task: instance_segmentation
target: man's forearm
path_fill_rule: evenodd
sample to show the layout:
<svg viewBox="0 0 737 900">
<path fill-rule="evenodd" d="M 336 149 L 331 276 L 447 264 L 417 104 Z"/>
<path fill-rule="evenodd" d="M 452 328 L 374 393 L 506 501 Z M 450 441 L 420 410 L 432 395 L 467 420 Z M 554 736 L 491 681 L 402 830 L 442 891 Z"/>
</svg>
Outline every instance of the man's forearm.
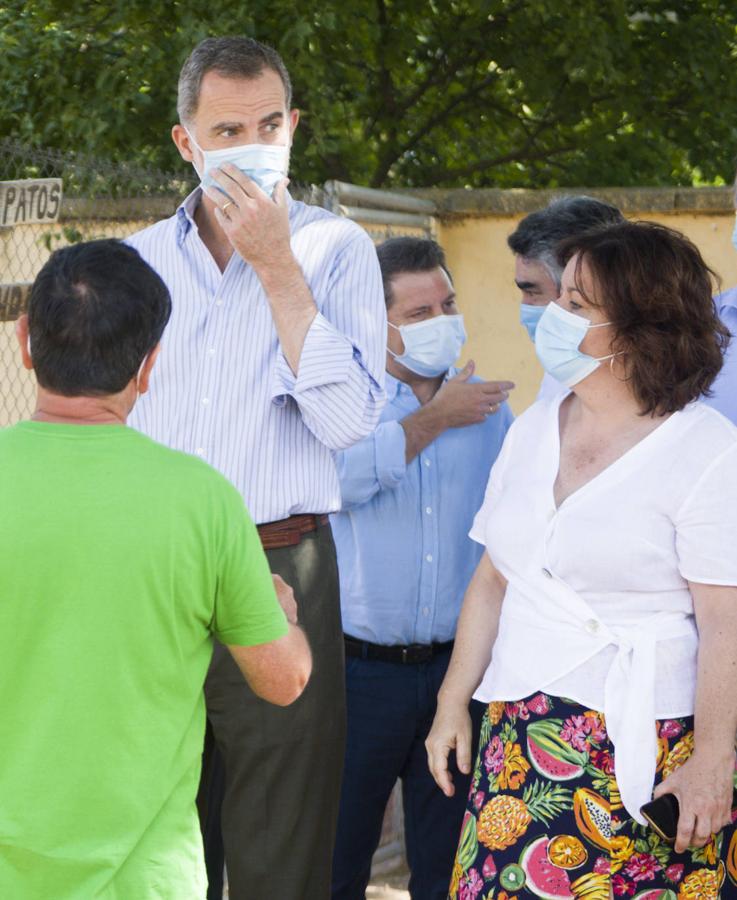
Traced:
<svg viewBox="0 0 737 900">
<path fill-rule="evenodd" d="M 297 260 L 292 256 L 285 264 L 277 269 L 271 268 L 256 271 L 269 302 L 279 342 L 286 360 L 295 376 L 298 374 L 299 364 L 306 336 L 318 310 Z"/>
<path fill-rule="evenodd" d="M 448 427 L 445 414 L 442 409 L 430 403 L 400 421 L 406 437 L 405 460 L 407 464 L 416 457 L 422 450 L 436 439 Z"/>
</svg>

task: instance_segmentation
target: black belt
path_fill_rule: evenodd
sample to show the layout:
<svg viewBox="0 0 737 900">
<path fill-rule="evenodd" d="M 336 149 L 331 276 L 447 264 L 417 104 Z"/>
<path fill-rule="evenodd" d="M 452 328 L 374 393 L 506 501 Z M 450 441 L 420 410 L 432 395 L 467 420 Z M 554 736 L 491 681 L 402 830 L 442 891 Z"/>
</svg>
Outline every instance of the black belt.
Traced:
<svg viewBox="0 0 737 900">
<path fill-rule="evenodd" d="M 346 656 L 403 664 L 416 664 L 428 662 L 435 656 L 442 653 L 450 652 L 453 647 L 453 641 L 441 643 L 400 645 L 381 645 L 355 639 L 344 634 Z"/>
</svg>

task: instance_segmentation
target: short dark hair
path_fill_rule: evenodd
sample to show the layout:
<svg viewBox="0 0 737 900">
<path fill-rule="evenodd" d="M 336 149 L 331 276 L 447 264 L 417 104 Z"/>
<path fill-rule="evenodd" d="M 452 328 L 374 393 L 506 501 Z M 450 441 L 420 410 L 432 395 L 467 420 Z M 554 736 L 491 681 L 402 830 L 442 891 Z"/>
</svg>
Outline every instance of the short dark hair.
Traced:
<svg viewBox="0 0 737 900">
<path fill-rule="evenodd" d="M 389 239 L 377 246 L 377 253 L 382 275 L 384 293 L 387 309 L 394 300 L 391 285 L 392 279 L 402 273 L 427 272 L 439 267 L 444 271 L 452 284 L 452 277 L 447 266 L 444 252 L 436 242 L 430 239 L 406 236 Z"/>
<path fill-rule="evenodd" d="M 653 222 L 629 222 L 565 240 L 559 247 L 559 257 L 562 264 L 577 254 L 575 281 L 581 291 L 581 266 L 585 263 L 592 275 L 598 296 L 584 295 L 588 303 L 601 308 L 616 330 L 611 352 L 622 353 L 627 380 L 644 414 L 665 414 L 679 410 L 692 401 L 707 394 L 723 363 L 723 355 L 731 336 L 720 319 L 713 298 L 713 290 L 719 279 L 706 264 L 696 246 L 681 233 Z"/>
<path fill-rule="evenodd" d="M 527 259 L 538 261 L 545 265 L 559 287 L 562 270 L 558 263 L 556 251 L 558 244 L 564 239 L 584 233 L 590 230 L 624 222 L 624 217 L 618 208 L 606 202 L 584 195 L 559 197 L 553 200 L 544 208 L 528 215 L 521 220 L 516 229 L 507 239 L 508 246 L 515 253 Z"/>
<path fill-rule="evenodd" d="M 136 250 L 116 240 L 106 239 L 72 245 L 54 252 L 38 274 L 30 292 L 28 310 L 31 356 L 38 383 L 44 388 L 64 396 L 98 396 L 118 393 L 132 380 L 147 355 L 159 342 L 171 312 L 170 295 L 162 279 L 140 256 Z"/>
<path fill-rule="evenodd" d="M 181 69 L 178 85 L 177 109 L 181 123 L 188 123 L 197 111 L 202 80 L 212 70 L 225 77 L 255 79 L 266 69 L 271 69 L 279 75 L 284 87 L 286 107 L 290 109 L 292 101 L 292 87 L 290 77 L 281 56 L 273 48 L 254 39 L 241 36 L 227 36 L 205 39 L 194 48 Z"/>
</svg>

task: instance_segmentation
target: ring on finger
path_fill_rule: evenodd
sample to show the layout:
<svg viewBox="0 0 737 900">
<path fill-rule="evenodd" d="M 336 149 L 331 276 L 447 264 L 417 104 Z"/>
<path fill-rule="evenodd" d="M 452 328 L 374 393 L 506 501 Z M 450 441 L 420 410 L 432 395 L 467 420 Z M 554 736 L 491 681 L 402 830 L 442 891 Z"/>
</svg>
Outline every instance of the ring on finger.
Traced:
<svg viewBox="0 0 737 900">
<path fill-rule="evenodd" d="M 236 206 L 236 204 L 230 199 L 226 201 L 226 202 L 221 208 L 221 212 L 226 215 L 226 211 L 229 206 Z"/>
</svg>

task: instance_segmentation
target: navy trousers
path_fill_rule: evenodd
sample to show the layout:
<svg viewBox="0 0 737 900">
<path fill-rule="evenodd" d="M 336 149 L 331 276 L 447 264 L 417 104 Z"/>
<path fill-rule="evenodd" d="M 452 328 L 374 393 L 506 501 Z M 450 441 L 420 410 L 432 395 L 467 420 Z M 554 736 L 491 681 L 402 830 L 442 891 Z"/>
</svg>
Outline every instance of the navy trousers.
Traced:
<svg viewBox="0 0 737 900">
<path fill-rule="evenodd" d="M 451 755 L 451 769 L 456 787 L 454 798 L 445 798 L 429 772 L 424 744 L 434 718 L 437 694 L 450 661 L 450 650 L 423 664 L 405 665 L 351 657 L 346 658 L 347 720 L 347 744 L 332 874 L 332 900 L 364 900 L 373 854 L 379 843 L 384 813 L 391 791 L 398 778 L 402 779 L 407 858 L 411 872 L 409 888 L 412 900 L 446 900 L 471 777 L 459 773 Z M 484 705 L 472 701 L 474 744 L 471 759 L 475 758 Z"/>
</svg>

